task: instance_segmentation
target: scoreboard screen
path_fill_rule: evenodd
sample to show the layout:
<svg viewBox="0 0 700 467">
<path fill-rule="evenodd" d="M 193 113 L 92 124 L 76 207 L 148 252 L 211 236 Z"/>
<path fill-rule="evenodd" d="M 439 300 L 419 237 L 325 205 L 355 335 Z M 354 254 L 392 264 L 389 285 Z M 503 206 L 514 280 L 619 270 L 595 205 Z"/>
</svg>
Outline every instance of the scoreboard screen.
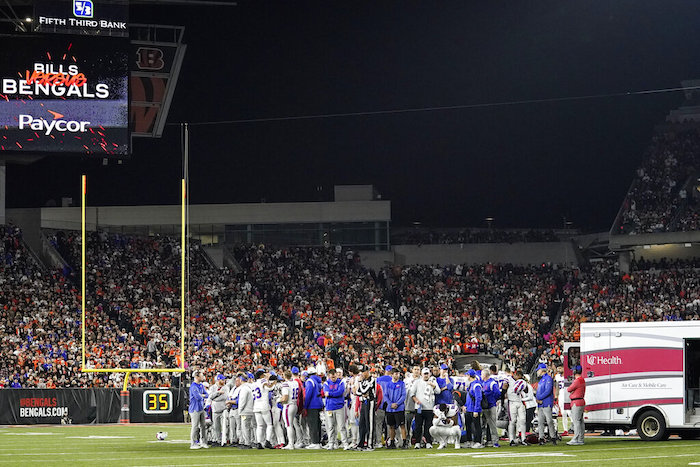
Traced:
<svg viewBox="0 0 700 467">
<path fill-rule="evenodd" d="M 143 394 L 143 412 L 146 414 L 151 415 L 170 414 L 173 410 L 173 401 L 172 392 L 168 390 L 146 390 Z"/>
<path fill-rule="evenodd" d="M 0 57 L 0 152 L 54 153 L 67 153 L 93 155 L 97 157 L 129 155 L 129 41 L 125 38 L 62 35 L 40 36 L 21 35 L 0 37 L 4 49 Z"/>
</svg>

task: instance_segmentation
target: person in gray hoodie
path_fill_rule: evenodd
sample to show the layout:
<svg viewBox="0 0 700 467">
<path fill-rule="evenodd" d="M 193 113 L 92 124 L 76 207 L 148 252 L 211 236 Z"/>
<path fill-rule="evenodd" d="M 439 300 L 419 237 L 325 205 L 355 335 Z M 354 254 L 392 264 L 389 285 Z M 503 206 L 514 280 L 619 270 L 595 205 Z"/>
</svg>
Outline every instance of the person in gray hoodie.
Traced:
<svg viewBox="0 0 700 467">
<path fill-rule="evenodd" d="M 409 393 L 415 405 L 416 410 L 415 421 L 415 440 L 416 438 L 415 450 L 423 447 L 432 448 L 432 440 L 429 429 L 432 424 L 433 414 L 433 410 L 435 402 L 435 396 L 440 393 L 440 389 L 436 381 L 436 377 L 431 376 L 431 370 L 427 367 L 422 369 L 421 374 L 421 378 L 414 381 Z M 423 436 L 425 436 L 426 443 L 421 445 Z"/>
<path fill-rule="evenodd" d="M 238 411 L 240 416 L 242 440 L 238 440 L 243 444 L 240 447 L 244 449 L 250 449 L 255 441 L 254 440 L 253 420 L 255 419 L 253 408 L 253 399 L 252 390 L 246 375 L 241 376 L 242 381 L 238 395 Z"/>
<path fill-rule="evenodd" d="M 212 424 L 214 431 L 214 439 L 223 446 L 225 443 L 226 438 L 225 425 L 225 418 L 226 402 L 228 398 L 229 391 L 226 385 L 226 379 L 224 375 L 218 374 L 216 377 L 215 383 L 210 389 L 208 397 L 211 403 L 212 415 Z"/>
<path fill-rule="evenodd" d="M 226 403 L 228 410 L 228 440 L 231 445 L 235 446 L 242 442 L 240 418 L 240 414 L 238 410 L 238 403 L 240 387 L 243 383 L 244 374 L 240 373 L 226 384 L 229 390 L 229 396 Z"/>
</svg>

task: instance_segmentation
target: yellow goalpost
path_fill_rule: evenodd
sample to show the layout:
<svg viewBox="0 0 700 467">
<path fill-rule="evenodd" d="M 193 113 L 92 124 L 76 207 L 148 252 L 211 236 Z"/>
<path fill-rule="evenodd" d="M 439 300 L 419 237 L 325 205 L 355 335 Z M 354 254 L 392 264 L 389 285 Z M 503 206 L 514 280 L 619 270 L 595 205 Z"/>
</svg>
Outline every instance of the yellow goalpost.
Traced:
<svg viewBox="0 0 700 467">
<path fill-rule="evenodd" d="M 128 397 L 128 384 L 130 373 L 146 373 L 185 372 L 185 289 L 186 267 L 186 204 L 185 179 L 181 179 L 181 319 L 180 366 L 175 368 L 157 368 L 143 369 L 121 368 L 86 368 L 86 345 L 85 341 L 86 327 L 86 243 L 86 210 L 87 176 L 82 174 L 81 187 L 81 250 L 81 327 L 82 342 L 81 349 L 81 372 L 88 373 L 125 373 L 122 395 Z M 120 421 L 124 421 L 123 415 Z"/>
</svg>

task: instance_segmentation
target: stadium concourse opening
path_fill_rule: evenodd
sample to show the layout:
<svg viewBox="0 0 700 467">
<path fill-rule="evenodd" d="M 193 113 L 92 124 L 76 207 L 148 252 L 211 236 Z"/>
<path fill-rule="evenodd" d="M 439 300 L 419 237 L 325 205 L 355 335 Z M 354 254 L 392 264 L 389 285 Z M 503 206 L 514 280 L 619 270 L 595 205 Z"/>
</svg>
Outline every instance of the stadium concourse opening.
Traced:
<svg viewBox="0 0 700 467">
<path fill-rule="evenodd" d="M 181 198 L 181 224 L 180 305 L 181 314 L 180 319 L 180 366 L 175 368 L 99 368 L 92 364 L 86 364 L 86 269 L 87 265 L 86 256 L 87 243 L 86 226 L 87 176 L 82 174 L 81 181 L 81 321 L 81 366 L 80 371 L 84 373 L 124 373 L 123 389 L 120 393 L 121 411 L 119 423 L 126 424 L 130 421 L 129 377 L 132 372 L 145 373 L 181 373 L 185 371 L 185 315 L 186 269 L 187 252 L 186 243 L 186 181 L 183 177 L 180 184 Z M 168 407 L 173 406 L 169 402 Z"/>
</svg>

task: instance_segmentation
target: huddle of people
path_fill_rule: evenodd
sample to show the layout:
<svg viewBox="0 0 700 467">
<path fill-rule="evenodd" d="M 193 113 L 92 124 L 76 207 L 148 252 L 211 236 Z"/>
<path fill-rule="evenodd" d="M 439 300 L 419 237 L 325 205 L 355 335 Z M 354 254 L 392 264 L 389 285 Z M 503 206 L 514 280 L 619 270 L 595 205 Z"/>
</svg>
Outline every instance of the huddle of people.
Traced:
<svg viewBox="0 0 700 467">
<path fill-rule="evenodd" d="M 371 366 L 351 364 L 347 370 L 312 366 L 303 371 L 295 366 L 280 372 L 259 367 L 253 373 L 238 372 L 230 378 L 218 373 L 213 382 L 207 385 L 204 371 L 195 369 L 189 391 L 189 411 L 192 427 L 190 449 L 197 449 L 215 446 L 248 449 L 334 449 L 372 451 L 377 448 L 398 449 L 463 448 L 500 447 L 501 429 L 511 446 L 556 443 L 560 438 L 553 410 L 558 398 L 562 416 L 570 415 L 575 435 L 568 445 L 583 445 L 583 409 L 585 405 L 585 384 L 579 366 L 575 370 L 575 379 L 567 389 L 563 377 L 563 368 L 559 368 L 555 383 L 545 364 L 538 365 L 535 390 L 521 370 L 499 372 L 494 364 L 486 369 L 474 360 L 470 368 L 459 374 L 451 375 L 447 364 L 432 368 L 416 366 L 407 371 L 387 365 L 383 372 Z M 537 434 L 529 433 L 536 408 L 538 421 Z M 564 399 L 571 401 L 571 411 L 564 411 Z"/>
</svg>

